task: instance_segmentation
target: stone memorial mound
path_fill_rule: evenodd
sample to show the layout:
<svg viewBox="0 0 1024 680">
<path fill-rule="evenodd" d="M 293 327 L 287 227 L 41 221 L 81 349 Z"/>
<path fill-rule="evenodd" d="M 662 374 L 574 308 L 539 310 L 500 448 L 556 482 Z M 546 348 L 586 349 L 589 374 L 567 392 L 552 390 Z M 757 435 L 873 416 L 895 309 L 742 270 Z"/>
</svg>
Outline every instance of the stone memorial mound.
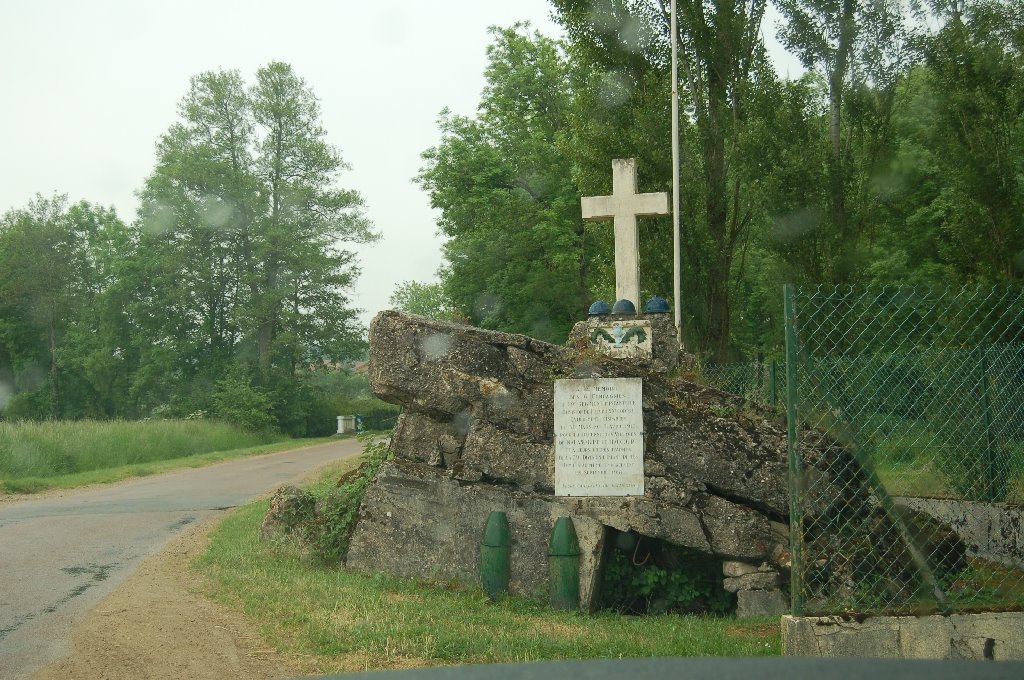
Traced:
<svg viewBox="0 0 1024 680">
<path fill-rule="evenodd" d="M 726 591 L 737 593 L 741 613 L 777 613 L 787 605 L 782 593 L 789 569 L 787 436 L 781 415 L 696 381 L 687 367 L 693 359 L 679 353 L 672 322 L 666 314 L 650 314 L 651 356 L 607 356 L 587 341 L 595 324 L 614 324 L 614 317 L 578 323 L 565 348 L 530 338 L 433 320 L 388 310 L 374 318 L 370 333 L 370 381 L 376 395 L 403 408 L 391 440 L 392 459 L 385 462 L 364 496 L 345 562 L 352 568 L 385 571 L 402 576 L 479 583 L 479 543 L 490 512 L 505 511 L 511 534 L 509 591 L 518 594 L 541 596 L 548 592 L 548 538 L 556 517 L 571 516 L 581 546 L 580 585 L 581 606 L 588 609 L 599 605 L 602 570 L 625 535 L 656 548 L 655 562 L 672 565 L 676 548 L 717 560 Z M 594 464 L 589 460 L 556 469 L 556 381 L 589 380 L 612 391 L 610 404 L 627 403 L 614 392 L 617 378 L 642 379 L 642 493 L 631 495 L 556 495 L 556 474 L 584 475 Z M 826 491 L 811 501 L 818 517 L 865 505 L 868 492 L 861 471 L 848 451 L 821 433 L 801 434 L 806 475 L 814 475 Z M 619 432 L 598 417 L 594 427 L 603 432 L 602 446 L 618 441 Z M 595 411 L 621 421 L 615 408 Z M 843 470 L 844 479 L 829 480 L 829 470 Z"/>
<path fill-rule="evenodd" d="M 378 397 L 404 407 L 391 441 L 392 457 L 366 492 L 347 558 L 348 566 L 409 576 L 478 582 L 479 539 L 491 510 L 507 512 L 512 536 L 510 591 L 533 596 L 547 591 L 547 537 L 556 516 L 572 515 L 583 549 L 583 604 L 593 603 L 607 531 L 629 532 L 727 560 L 739 560 L 759 565 L 783 553 L 787 538 L 786 435 L 775 414 L 763 413 L 734 396 L 672 375 L 680 356 L 664 349 L 674 343 L 674 327 L 664 315 L 652 317 L 656 349 L 651 359 L 614 359 L 585 348 L 586 323 L 578 326 L 566 348 L 522 336 L 489 331 L 388 311 L 380 313 L 371 326 L 370 382 Z M 555 497 L 554 492 L 554 383 L 556 379 L 639 377 L 643 379 L 644 495 L 622 497 Z"/>
</svg>

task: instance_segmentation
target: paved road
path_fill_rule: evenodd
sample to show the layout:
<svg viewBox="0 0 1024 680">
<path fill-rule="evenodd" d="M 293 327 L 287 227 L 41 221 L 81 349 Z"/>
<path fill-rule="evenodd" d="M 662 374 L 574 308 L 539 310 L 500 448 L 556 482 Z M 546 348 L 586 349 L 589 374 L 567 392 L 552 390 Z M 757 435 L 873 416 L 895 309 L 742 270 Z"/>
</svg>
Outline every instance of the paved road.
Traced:
<svg viewBox="0 0 1024 680">
<path fill-rule="evenodd" d="M 107 594 L 116 588 L 136 567 L 142 558 L 157 550 L 189 524 L 216 511 L 234 507 L 329 462 L 356 455 L 362 450 L 358 441 L 347 439 L 313 447 L 241 459 L 204 468 L 192 468 L 56 497 L 21 501 L 0 505 L 0 678 L 20 678 L 69 652 L 69 629 Z"/>
</svg>

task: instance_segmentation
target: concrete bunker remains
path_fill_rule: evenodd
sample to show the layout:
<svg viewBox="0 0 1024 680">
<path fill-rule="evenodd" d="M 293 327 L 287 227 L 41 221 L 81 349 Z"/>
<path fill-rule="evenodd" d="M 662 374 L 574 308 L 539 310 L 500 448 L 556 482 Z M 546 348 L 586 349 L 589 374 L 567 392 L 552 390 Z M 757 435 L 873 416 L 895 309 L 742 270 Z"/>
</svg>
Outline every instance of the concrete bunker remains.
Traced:
<svg viewBox="0 0 1024 680">
<path fill-rule="evenodd" d="M 785 581 L 787 536 L 786 435 L 777 415 L 746 405 L 739 398 L 680 377 L 688 358 L 679 354 L 673 325 L 667 315 L 650 315 L 652 356 L 611 358 L 589 348 L 587 321 L 577 325 L 566 348 L 522 336 L 493 332 L 389 311 L 380 313 L 371 326 L 370 382 L 378 396 L 404 408 L 391 442 L 393 456 L 367 490 L 347 558 L 348 566 L 414 577 L 435 577 L 477 584 L 480 534 L 491 510 L 507 512 L 511 535 L 511 592 L 535 596 L 547 593 L 547 538 L 556 517 L 572 516 L 582 550 L 581 591 L 584 608 L 598 607 L 599 574 L 609 558 L 607 537 L 636 536 L 662 553 L 685 548 L 718 562 L 731 561 L 771 571 L 773 585 Z M 639 378 L 643 379 L 643 495 L 619 496 L 555 496 L 554 385 L 556 379 Z"/>
</svg>

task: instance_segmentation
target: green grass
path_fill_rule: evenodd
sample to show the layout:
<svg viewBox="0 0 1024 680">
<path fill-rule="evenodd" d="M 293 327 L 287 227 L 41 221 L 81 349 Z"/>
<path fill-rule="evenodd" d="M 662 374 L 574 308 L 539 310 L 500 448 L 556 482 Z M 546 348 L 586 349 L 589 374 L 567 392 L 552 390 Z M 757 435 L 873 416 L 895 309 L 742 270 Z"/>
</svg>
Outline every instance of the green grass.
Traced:
<svg viewBox="0 0 1024 680">
<path fill-rule="evenodd" d="M 481 589 L 358 573 L 342 568 L 319 568 L 300 556 L 293 545 L 268 546 L 257 539 L 267 501 L 250 504 L 230 515 L 212 535 L 208 551 L 194 565 L 210 577 L 211 596 L 260 622 L 265 639 L 280 650 L 313 658 L 311 672 L 328 673 L 422 666 L 563 659 L 709 655 L 714 656 L 778 655 L 781 647 L 778 618 L 749 620 L 677 615 L 634 617 L 606 613 L 590 616 L 549 610 L 543 602 L 513 596 L 491 605 Z M 320 484 L 322 489 L 338 477 L 343 468 L 336 468 Z"/>
<path fill-rule="evenodd" d="M 977 496 L 966 494 L 951 484 L 951 478 L 958 473 L 961 478 L 969 478 L 973 474 L 977 475 L 977 471 L 969 471 L 950 464 L 950 469 L 943 472 L 937 455 L 933 460 L 923 455 L 917 460 L 896 460 L 881 456 L 873 459 L 876 473 L 889 494 L 893 496 L 902 496 L 947 499 L 978 500 Z M 1005 494 L 997 500 L 1018 504 L 1024 502 L 1024 472 L 1020 471 L 1020 464 L 1016 462 L 1013 474 L 1007 481 Z"/>
<path fill-rule="evenodd" d="M 329 439 L 289 441 L 279 436 L 253 434 L 224 423 L 209 421 L 162 421 L 77 421 L 0 423 L 0 490 L 10 493 L 31 493 L 54 488 L 69 488 L 91 484 L 104 483 L 186 467 L 197 467 L 243 456 L 276 451 L 319 443 Z"/>
<path fill-rule="evenodd" d="M 830 428 L 831 415 L 817 416 L 817 425 L 831 432 L 846 433 L 836 439 L 848 442 L 852 439 L 860 446 L 861 452 L 871 463 L 877 476 L 890 495 L 969 500 L 989 500 L 988 496 L 981 493 L 986 472 L 983 439 L 977 434 L 962 433 L 952 428 L 938 429 L 935 422 L 924 418 L 912 419 L 883 414 L 862 416 L 853 423 L 853 431 L 846 425 Z M 994 484 L 994 500 L 1016 503 L 1024 502 L 1024 447 L 1013 440 L 997 447 L 994 460 L 1005 476 L 1002 484 Z"/>
<path fill-rule="evenodd" d="M 891 464 L 886 461 L 876 463 L 876 474 L 888 493 L 892 496 L 900 496 L 934 498 L 957 498 L 957 494 L 950 490 L 945 478 L 933 470 L 931 466 L 925 465 L 916 468 L 903 464 Z"/>
</svg>

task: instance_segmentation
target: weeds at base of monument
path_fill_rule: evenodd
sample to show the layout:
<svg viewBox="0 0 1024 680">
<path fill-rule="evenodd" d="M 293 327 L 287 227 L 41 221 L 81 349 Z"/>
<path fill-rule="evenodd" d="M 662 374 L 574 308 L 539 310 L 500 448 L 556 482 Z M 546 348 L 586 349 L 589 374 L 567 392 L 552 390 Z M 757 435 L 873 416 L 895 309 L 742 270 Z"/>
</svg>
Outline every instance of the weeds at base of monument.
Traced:
<svg viewBox="0 0 1024 680">
<path fill-rule="evenodd" d="M 360 466 L 342 476 L 335 485 L 324 487 L 316 491 L 297 489 L 293 487 L 283 487 L 276 492 L 263 522 L 262 533 L 263 539 L 270 542 L 290 538 L 299 544 L 300 550 L 317 563 L 330 566 L 339 565 L 344 558 L 366 488 L 375 477 L 380 466 L 391 455 L 385 441 L 378 441 L 376 435 L 368 433 L 358 437 L 364 446 Z"/>
</svg>

